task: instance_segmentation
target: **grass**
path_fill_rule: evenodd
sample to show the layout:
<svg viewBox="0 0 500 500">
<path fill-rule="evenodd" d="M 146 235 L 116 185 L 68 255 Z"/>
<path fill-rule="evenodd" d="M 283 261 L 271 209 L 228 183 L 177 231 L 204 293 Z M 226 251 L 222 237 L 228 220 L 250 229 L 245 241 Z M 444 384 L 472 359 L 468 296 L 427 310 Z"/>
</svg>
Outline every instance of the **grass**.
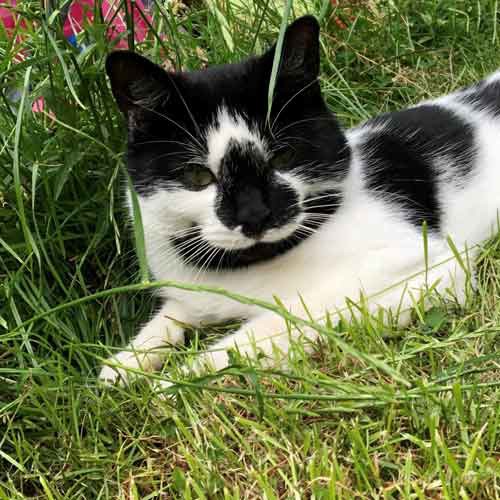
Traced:
<svg viewBox="0 0 500 500">
<path fill-rule="evenodd" d="M 75 51 L 64 41 L 56 18 L 43 16 L 38 2 L 17 2 L 28 24 L 23 32 L 29 53 L 25 61 L 15 64 L 12 38 L 0 33 L 0 499 L 43 498 L 49 499 L 258 498 L 393 498 L 500 499 L 500 363 L 499 344 L 500 306 L 500 238 L 486 244 L 478 261 L 478 285 L 464 308 L 434 297 L 434 307 L 426 313 L 417 306 L 411 326 L 403 330 L 364 314 L 356 324 L 326 327 L 312 357 L 303 355 L 298 345 L 288 373 L 268 371 L 236 362 L 224 375 L 185 382 L 175 399 L 159 400 L 145 383 L 104 391 L 96 384 L 96 372 L 109 347 L 122 347 L 153 308 L 152 285 L 142 283 L 123 204 L 123 126 L 102 73 L 105 55 L 111 48 L 105 38 L 106 26 L 100 21 L 87 28 L 84 52 Z M 396 109 L 468 84 L 500 66 L 500 43 L 497 31 L 498 2 L 493 0 L 343 1 L 294 1 L 292 15 L 309 12 L 322 15 L 322 84 L 328 103 L 347 127 L 379 112 Z M 174 2 L 155 17 L 155 29 L 168 37 L 153 36 L 135 48 L 170 67 L 189 69 L 234 60 L 268 46 L 280 29 L 284 3 L 210 0 L 184 8 Z M 192 333 L 188 347 L 171 352 L 168 369 L 175 371 L 185 357 L 204 348 L 222 328 Z M 57 118 L 31 112 L 29 103 L 40 95 Z M 22 99 L 13 104 L 6 95 L 13 88 L 21 89 Z"/>
</svg>

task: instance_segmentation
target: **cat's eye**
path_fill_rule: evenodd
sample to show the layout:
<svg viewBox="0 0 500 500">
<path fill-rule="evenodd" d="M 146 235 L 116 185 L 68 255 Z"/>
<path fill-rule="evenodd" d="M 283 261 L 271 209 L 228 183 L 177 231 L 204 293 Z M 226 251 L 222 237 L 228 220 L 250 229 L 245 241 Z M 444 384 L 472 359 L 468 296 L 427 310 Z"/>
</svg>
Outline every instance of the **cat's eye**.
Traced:
<svg viewBox="0 0 500 500">
<path fill-rule="evenodd" d="M 212 172 L 207 168 L 199 165 L 195 165 L 189 167 L 184 170 L 184 182 L 189 188 L 200 190 L 205 188 L 214 182 L 215 178 Z"/>
<path fill-rule="evenodd" d="M 273 157 L 270 159 L 270 163 L 271 167 L 277 170 L 286 170 L 292 167 L 295 154 L 294 150 L 290 148 L 285 148 L 287 149 L 282 149 L 275 153 Z"/>
</svg>

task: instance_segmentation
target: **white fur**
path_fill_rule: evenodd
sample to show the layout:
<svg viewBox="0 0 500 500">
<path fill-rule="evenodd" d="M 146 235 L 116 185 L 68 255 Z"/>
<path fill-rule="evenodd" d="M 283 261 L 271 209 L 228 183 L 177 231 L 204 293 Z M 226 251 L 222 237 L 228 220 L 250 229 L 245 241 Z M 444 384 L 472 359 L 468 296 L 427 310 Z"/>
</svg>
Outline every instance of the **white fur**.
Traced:
<svg viewBox="0 0 500 500">
<path fill-rule="evenodd" d="M 428 241 L 428 272 L 424 272 L 424 242 L 421 232 L 405 220 L 405 214 L 387 201 L 383 195 L 370 193 L 365 188 L 362 163 L 356 152 L 356 144 L 371 128 L 367 125 L 349 131 L 347 135 L 353 154 L 349 172 L 343 186 L 343 203 L 337 211 L 316 233 L 284 255 L 248 268 L 229 271 L 200 271 L 186 266 L 169 245 L 168 236 L 186 227 L 189 221 L 196 220 L 202 226 L 204 237 L 213 244 L 225 248 L 243 248 L 253 243 L 236 230 L 232 232 L 220 223 L 214 213 L 215 188 L 211 187 L 201 192 L 173 192 L 157 191 L 153 196 L 140 198 L 149 262 L 155 278 L 197 283 L 219 287 L 244 295 L 272 302 L 276 295 L 297 315 L 306 316 L 301 301 L 305 301 L 313 315 L 320 318 L 327 312 L 345 308 L 346 297 L 357 301 L 362 291 L 373 311 L 380 306 L 399 314 L 400 323 L 406 322 L 415 297 L 426 286 L 436 285 L 437 292 L 463 300 L 465 273 L 453 257 L 445 237 L 430 235 Z M 257 347 L 275 362 L 279 357 L 276 350 L 286 355 L 290 342 L 283 319 L 277 315 L 212 294 L 193 293 L 176 289 L 163 289 L 162 294 L 168 301 L 131 343 L 130 350 L 152 349 L 182 341 L 181 329 L 174 319 L 196 325 L 233 318 L 248 318 L 242 327 L 213 346 L 217 352 L 200 356 L 192 368 L 199 371 L 207 364 L 219 370 L 228 364 L 227 348 L 237 346 L 241 352 L 253 355 Z M 500 120 L 458 102 L 456 93 L 435 102 L 464 117 L 476 127 L 479 151 L 472 175 L 461 185 L 449 181 L 444 174 L 437 189 L 443 204 L 444 235 L 450 235 L 459 250 L 470 249 L 470 258 L 474 257 L 476 245 L 495 232 L 500 204 Z M 217 171 L 229 139 L 250 140 L 265 148 L 258 135 L 243 119 L 222 111 L 216 124 L 208 134 L 209 162 L 213 172 Z M 156 369 L 161 363 L 161 354 L 120 354 L 110 361 L 131 368 Z M 100 377 L 113 380 L 126 372 L 104 367 Z M 268 241 L 294 230 L 292 225 L 266 237 Z M 313 331 L 303 331 L 304 338 L 314 340 L 317 334 Z M 300 180 L 285 177 L 286 181 L 300 186 Z M 441 151 L 442 162 L 446 162 L 446 151 Z M 303 190 L 300 194 L 302 201 L 308 193 Z"/>
</svg>

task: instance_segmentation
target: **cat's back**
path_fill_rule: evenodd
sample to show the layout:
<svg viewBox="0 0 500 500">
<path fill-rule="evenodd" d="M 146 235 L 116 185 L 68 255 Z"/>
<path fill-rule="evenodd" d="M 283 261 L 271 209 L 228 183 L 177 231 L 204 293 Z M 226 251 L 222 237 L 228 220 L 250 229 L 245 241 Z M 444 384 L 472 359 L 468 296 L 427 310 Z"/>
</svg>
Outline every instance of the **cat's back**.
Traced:
<svg viewBox="0 0 500 500">
<path fill-rule="evenodd" d="M 460 241 L 477 242 L 490 234 L 500 206 L 500 72 L 476 84 L 445 96 L 421 103 L 408 109 L 380 115 L 349 131 L 348 136 L 351 145 L 360 161 L 360 170 L 365 190 L 380 199 L 384 199 L 398 208 L 409 222 L 419 228 L 425 220 L 430 230 L 455 237 Z"/>
</svg>

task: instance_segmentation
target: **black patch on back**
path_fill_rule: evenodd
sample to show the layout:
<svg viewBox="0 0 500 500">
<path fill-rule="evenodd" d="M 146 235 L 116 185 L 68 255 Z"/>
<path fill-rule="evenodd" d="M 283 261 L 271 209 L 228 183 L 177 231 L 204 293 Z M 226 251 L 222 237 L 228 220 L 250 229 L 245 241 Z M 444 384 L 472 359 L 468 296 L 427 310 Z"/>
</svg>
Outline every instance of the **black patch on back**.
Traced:
<svg viewBox="0 0 500 500">
<path fill-rule="evenodd" d="M 449 110 L 437 105 L 424 105 L 414 108 L 383 115 L 367 122 L 368 126 L 383 127 L 382 131 L 370 133 L 361 148 L 365 166 L 366 184 L 370 191 L 385 193 L 391 202 L 397 204 L 405 210 L 405 215 L 413 225 L 420 227 L 425 220 L 429 228 L 438 230 L 440 221 L 440 206 L 438 194 L 438 175 L 450 182 L 460 181 L 469 174 L 473 166 L 475 151 L 473 127 L 462 120 Z M 443 160 L 452 165 L 452 171 L 440 172 L 439 161 Z"/>
<path fill-rule="evenodd" d="M 459 100 L 464 103 L 472 106 L 479 111 L 485 110 L 489 113 L 496 117 L 500 116 L 500 81 L 488 83 L 483 81 L 465 90 L 465 93 L 459 95 Z"/>
</svg>

